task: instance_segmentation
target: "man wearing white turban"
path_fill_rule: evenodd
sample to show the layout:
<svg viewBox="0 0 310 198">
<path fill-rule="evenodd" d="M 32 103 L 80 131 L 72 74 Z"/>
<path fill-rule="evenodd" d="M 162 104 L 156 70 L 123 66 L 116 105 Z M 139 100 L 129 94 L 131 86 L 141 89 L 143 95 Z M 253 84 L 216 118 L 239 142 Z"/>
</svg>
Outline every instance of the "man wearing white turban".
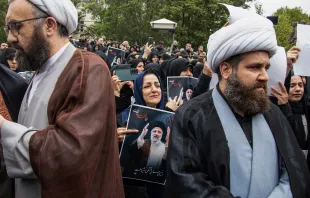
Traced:
<svg viewBox="0 0 310 198">
<path fill-rule="evenodd" d="M 229 25 L 219 30 L 210 36 L 208 47 L 208 62 L 213 71 L 218 73 L 219 82 L 216 88 L 193 99 L 179 108 L 176 113 L 170 139 L 167 160 L 168 165 L 166 187 L 167 197 L 191 198 L 212 197 L 230 198 L 234 197 L 249 198 L 288 198 L 293 197 L 304 198 L 310 196 L 309 188 L 310 182 L 309 172 L 305 160 L 287 120 L 278 108 L 269 102 L 267 93 L 268 69 L 270 65 L 269 59 L 277 50 L 276 36 L 271 22 L 259 16 L 249 16 L 236 19 L 234 14 Z"/>
<path fill-rule="evenodd" d="M 8 40 L 18 51 L 18 61 L 29 69 L 37 71 L 30 84 L 22 102 L 17 123 L 11 122 L 0 116 L 1 143 L 3 148 L 3 154 L 8 176 L 15 179 L 15 198 L 38 198 L 42 197 L 69 198 L 123 198 L 124 196 L 118 152 L 117 138 L 116 134 L 115 107 L 110 75 L 107 65 L 101 58 L 94 54 L 78 50 L 69 42 L 68 35 L 75 31 L 77 24 L 77 11 L 70 0 L 10 0 L 6 20 L 6 31 Z"/>
</svg>

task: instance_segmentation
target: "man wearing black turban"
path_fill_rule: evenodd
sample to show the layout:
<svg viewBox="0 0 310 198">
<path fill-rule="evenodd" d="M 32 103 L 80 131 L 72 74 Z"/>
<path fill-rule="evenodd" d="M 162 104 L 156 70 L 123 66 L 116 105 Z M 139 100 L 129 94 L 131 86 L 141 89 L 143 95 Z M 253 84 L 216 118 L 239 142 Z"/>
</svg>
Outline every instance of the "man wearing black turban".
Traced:
<svg viewBox="0 0 310 198">
<path fill-rule="evenodd" d="M 130 146 L 129 151 L 135 162 L 138 163 L 136 168 L 141 167 L 151 167 L 156 170 L 163 166 L 163 162 L 166 158 L 167 149 L 170 129 L 165 127 L 165 124 L 159 121 L 154 121 L 149 123 L 144 127 L 142 132 L 138 139 L 133 142 Z M 148 132 L 148 131 L 152 131 L 149 139 L 144 139 Z M 166 143 L 162 143 L 162 139 L 167 132 L 166 139 Z"/>
</svg>

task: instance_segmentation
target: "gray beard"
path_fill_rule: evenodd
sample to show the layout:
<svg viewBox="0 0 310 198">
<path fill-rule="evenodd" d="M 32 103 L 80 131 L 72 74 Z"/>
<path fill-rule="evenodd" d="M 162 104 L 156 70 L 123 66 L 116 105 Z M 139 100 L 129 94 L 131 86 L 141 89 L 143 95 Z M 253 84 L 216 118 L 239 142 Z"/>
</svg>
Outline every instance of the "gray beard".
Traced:
<svg viewBox="0 0 310 198">
<path fill-rule="evenodd" d="M 243 84 L 238 78 L 235 72 L 232 73 L 229 77 L 227 81 L 225 91 L 224 89 L 224 94 L 228 100 L 229 104 L 248 115 L 256 115 L 256 114 L 268 112 L 270 108 L 269 99 L 268 95 L 267 94 L 267 82 L 259 82 L 254 85 L 248 86 L 250 85 Z M 265 93 L 257 92 L 256 89 L 258 87 L 262 85 L 266 86 L 265 87 Z"/>
<path fill-rule="evenodd" d="M 161 142 L 161 138 L 156 138 L 152 136 L 151 137 L 151 143 L 154 144 L 159 144 L 157 143 Z"/>
</svg>

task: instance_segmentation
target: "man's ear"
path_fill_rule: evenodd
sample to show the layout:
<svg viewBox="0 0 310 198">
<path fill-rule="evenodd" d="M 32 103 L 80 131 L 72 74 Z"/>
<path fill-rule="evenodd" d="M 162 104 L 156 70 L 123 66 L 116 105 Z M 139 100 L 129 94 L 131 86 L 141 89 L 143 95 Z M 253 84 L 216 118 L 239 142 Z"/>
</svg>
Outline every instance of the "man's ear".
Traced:
<svg viewBox="0 0 310 198">
<path fill-rule="evenodd" d="M 47 36 L 49 36 L 49 37 L 56 34 L 58 30 L 57 28 L 57 24 L 56 20 L 52 17 L 48 17 L 47 19 L 46 17 L 45 28 Z"/>
<path fill-rule="evenodd" d="M 230 75 L 232 74 L 233 70 L 232 65 L 228 64 L 230 63 L 224 62 L 220 64 L 219 68 L 221 75 L 222 78 L 226 80 L 227 80 Z"/>
</svg>

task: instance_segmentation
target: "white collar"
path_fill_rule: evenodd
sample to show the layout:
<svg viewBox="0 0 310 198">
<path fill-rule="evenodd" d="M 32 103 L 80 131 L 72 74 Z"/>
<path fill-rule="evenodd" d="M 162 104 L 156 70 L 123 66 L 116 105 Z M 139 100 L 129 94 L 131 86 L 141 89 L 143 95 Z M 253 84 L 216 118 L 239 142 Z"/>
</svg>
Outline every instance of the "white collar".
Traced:
<svg viewBox="0 0 310 198">
<path fill-rule="evenodd" d="M 58 59 L 63 53 L 70 43 L 69 41 L 68 43 L 67 43 L 50 58 L 46 61 L 40 70 L 40 73 L 43 73 L 49 70 L 50 68 Z"/>
</svg>

